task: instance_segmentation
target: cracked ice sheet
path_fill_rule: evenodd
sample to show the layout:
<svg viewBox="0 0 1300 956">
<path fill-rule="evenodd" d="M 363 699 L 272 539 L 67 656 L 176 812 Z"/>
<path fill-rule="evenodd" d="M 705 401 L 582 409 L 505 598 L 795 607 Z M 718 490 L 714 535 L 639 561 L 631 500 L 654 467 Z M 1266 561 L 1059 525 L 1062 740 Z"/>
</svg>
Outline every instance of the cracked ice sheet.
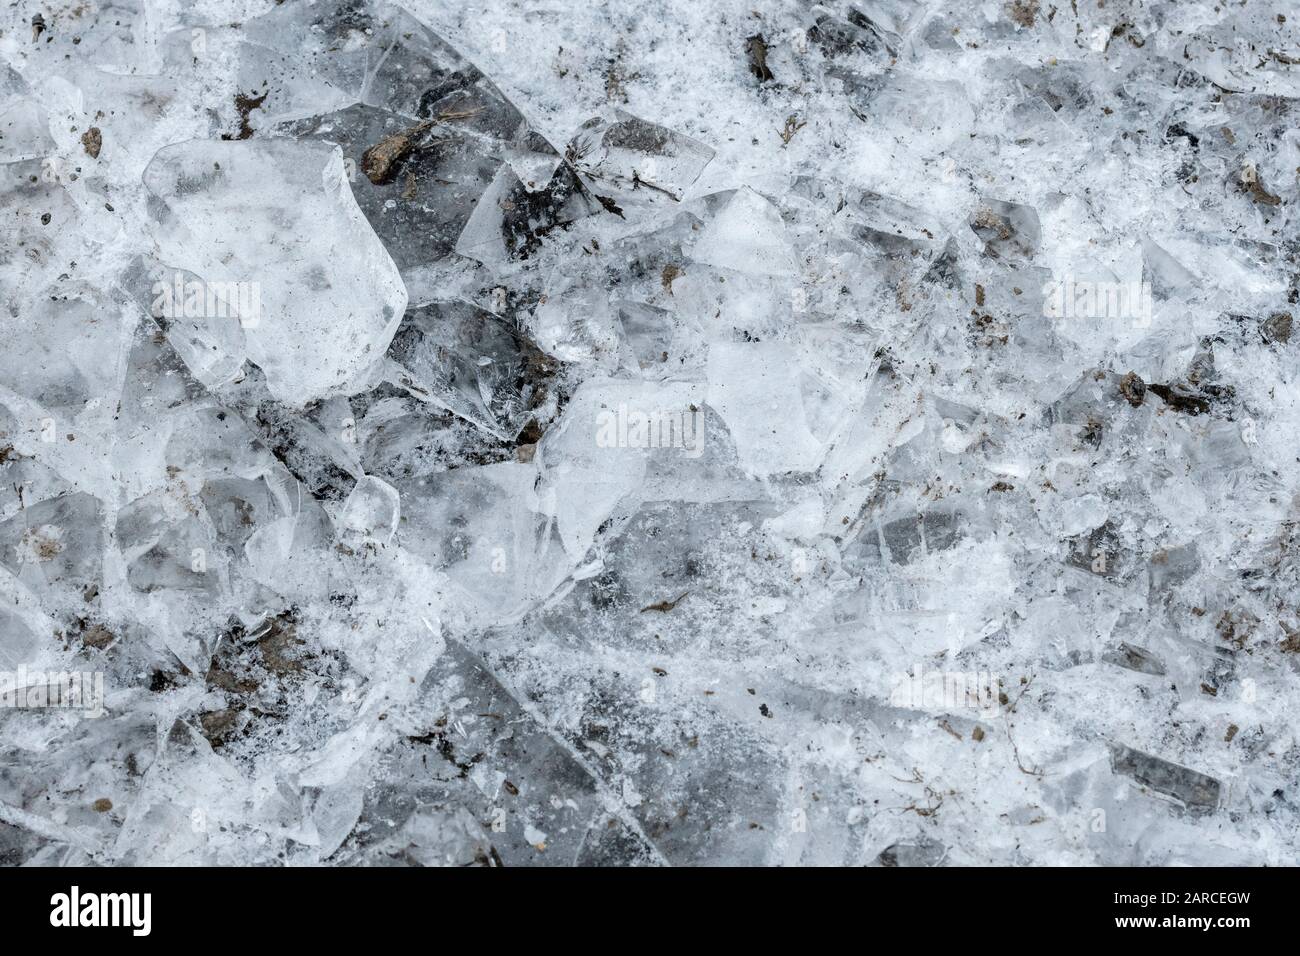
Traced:
<svg viewBox="0 0 1300 956">
<path fill-rule="evenodd" d="M 7 862 L 607 865 L 720 864 L 1295 864 L 1299 611 L 1295 605 L 1296 247 L 1300 36 L 1284 5 L 1136 4 L 711 3 L 206 3 L 46 3 L 40 32 L 13 6 L 0 31 L 0 303 L 10 335 L 0 363 L 0 665 L 10 706 L 0 710 L 0 858 Z M 101 676 L 101 707 L 37 707 L 49 671 Z"/>
</svg>

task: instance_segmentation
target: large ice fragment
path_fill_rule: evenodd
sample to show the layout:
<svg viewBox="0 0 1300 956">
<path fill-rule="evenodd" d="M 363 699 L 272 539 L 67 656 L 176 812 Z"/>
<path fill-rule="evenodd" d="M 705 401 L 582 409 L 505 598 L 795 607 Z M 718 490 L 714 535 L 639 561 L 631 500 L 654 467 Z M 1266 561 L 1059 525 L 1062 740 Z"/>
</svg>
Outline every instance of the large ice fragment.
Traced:
<svg viewBox="0 0 1300 956">
<path fill-rule="evenodd" d="M 596 194 L 614 193 L 621 202 L 648 201 L 665 198 L 679 202 L 715 154 L 705 144 L 617 109 L 612 116 L 595 117 L 584 124 L 568 147 L 567 156 Z"/>
<path fill-rule="evenodd" d="M 779 212 L 767 199 L 749 188 L 738 189 L 705 230 L 694 249 L 694 259 L 715 267 L 732 270 L 746 275 L 769 276 L 789 276 L 795 272 L 795 262 Z"/>
<path fill-rule="evenodd" d="M 221 283 L 221 295 L 201 294 L 194 304 L 164 281 L 156 290 L 164 314 L 199 309 L 242 325 L 248 357 L 266 373 L 268 388 L 277 399 L 296 404 L 361 387 L 376 370 L 406 308 L 406 292 L 396 267 L 360 212 L 348 188 L 340 150 L 319 144 L 261 140 L 244 142 L 189 142 L 163 149 L 146 170 L 145 185 L 161 207 L 157 225 L 161 259 L 175 269 L 203 277 L 206 292 Z"/>
<path fill-rule="evenodd" d="M 466 303 L 448 302 L 413 308 L 406 315 L 389 349 L 389 378 L 420 399 L 443 406 L 502 439 L 514 439 L 540 395 L 534 381 L 547 359 L 515 330 L 494 315 Z"/>
<path fill-rule="evenodd" d="M 793 361 L 789 349 L 780 342 L 743 344 L 717 343 L 710 348 L 708 363 L 708 402 L 723 418 L 735 441 L 741 465 L 758 476 L 815 470 L 824 450 L 823 444 L 809 429 L 805 413 L 798 366 Z"/>
</svg>

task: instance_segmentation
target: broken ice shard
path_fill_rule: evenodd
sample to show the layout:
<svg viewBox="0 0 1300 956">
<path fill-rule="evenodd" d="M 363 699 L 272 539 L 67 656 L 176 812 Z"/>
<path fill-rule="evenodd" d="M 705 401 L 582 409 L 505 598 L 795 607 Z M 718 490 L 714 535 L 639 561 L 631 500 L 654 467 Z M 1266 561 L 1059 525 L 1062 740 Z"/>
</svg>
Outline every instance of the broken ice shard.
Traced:
<svg viewBox="0 0 1300 956">
<path fill-rule="evenodd" d="M 700 142 L 617 109 L 612 116 L 599 116 L 585 122 L 568 147 L 565 155 L 596 195 L 611 194 L 620 205 L 666 198 L 679 202 L 714 156 L 714 151 Z"/>
<path fill-rule="evenodd" d="M 160 257 L 167 267 L 201 276 L 206 283 L 203 302 L 192 307 L 242 326 L 248 358 L 262 369 L 273 397 L 297 405 L 334 393 L 354 391 L 371 381 L 406 308 L 407 294 L 396 267 L 362 215 L 347 184 L 340 150 L 323 144 L 282 140 L 252 140 L 241 142 L 187 142 L 163 149 L 145 171 L 145 184 L 154 200 Z M 187 288 L 177 298 L 174 276 L 164 274 L 156 280 L 155 294 L 164 312 L 183 316 L 192 310 Z M 224 295 L 214 298 L 205 293 L 219 282 Z"/>
<path fill-rule="evenodd" d="M 532 381 L 548 360 L 509 324 L 491 314 L 465 303 L 434 303 L 409 310 L 387 352 L 392 365 L 387 373 L 391 380 L 422 400 L 441 405 L 504 440 L 513 440 L 525 423 L 533 404 L 542 397 Z"/>
<path fill-rule="evenodd" d="M 454 250 L 489 263 L 528 256 L 546 231 L 599 209 L 555 148 L 530 127 L 513 104 L 475 67 L 412 15 L 389 3 L 330 0 L 318 4 L 281 6 L 247 24 L 240 50 L 241 88 L 257 97 L 250 117 L 252 136 L 282 136 L 337 144 L 342 149 L 347 176 L 360 207 L 408 280 L 416 270 L 434 268 Z"/>
<path fill-rule="evenodd" d="M 1193 812 L 1208 812 L 1216 809 L 1219 803 L 1221 786 L 1218 779 L 1123 745 L 1111 744 L 1111 765 L 1115 772 L 1130 777 L 1143 786 L 1176 799 Z"/>
</svg>

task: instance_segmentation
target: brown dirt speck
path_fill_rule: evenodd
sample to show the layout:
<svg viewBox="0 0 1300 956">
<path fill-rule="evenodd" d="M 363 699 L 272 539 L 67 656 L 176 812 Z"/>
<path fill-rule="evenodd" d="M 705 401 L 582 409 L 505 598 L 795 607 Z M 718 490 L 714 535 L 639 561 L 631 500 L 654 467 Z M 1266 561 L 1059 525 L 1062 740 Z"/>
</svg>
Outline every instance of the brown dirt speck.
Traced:
<svg viewBox="0 0 1300 956">
<path fill-rule="evenodd" d="M 746 39 L 746 50 L 750 71 L 761 83 L 771 81 L 775 78 L 767 64 L 768 45 L 761 33 Z"/>
<path fill-rule="evenodd" d="M 1039 0 L 1014 0 L 1006 7 L 1008 16 L 1021 27 L 1028 28 L 1034 27 L 1036 23 L 1036 18 L 1039 11 Z"/>
<path fill-rule="evenodd" d="M 1134 407 L 1139 407 L 1143 404 L 1147 387 L 1145 382 L 1137 375 L 1131 371 L 1124 375 L 1120 383 L 1120 391 L 1123 397 Z"/>
<path fill-rule="evenodd" d="M 101 130 L 97 127 L 91 127 L 81 136 L 81 142 L 86 153 L 93 159 L 97 159 L 100 153 L 102 146 L 102 135 Z"/>
<path fill-rule="evenodd" d="M 1292 334 L 1293 318 L 1289 312 L 1277 312 L 1272 314 L 1261 325 L 1261 334 L 1266 342 L 1284 344 L 1289 342 Z"/>
<path fill-rule="evenodd" d="M 661 283 L 664 291 L 671 295 L 672 293 L 672 285 L 676 278 L 680 277 L 683 273 L 682 269 L 677 265 L 673 264 L 668 264 L 663 267 L 661 274 Z"/>
<path fill-rule="evenodd" d="M 249 117 L 252 110 L 261 107 L 267 98 L 268 92 L 263 92 L 259 97 L 249 94 L 237 93 L 234 98 L 234 104 L 240 120 L 239 132 L 232 138 L 227 135 L 222 137 L 243 140 L 251 138 L 254 132 L 249 122 Z"/>
</svg>

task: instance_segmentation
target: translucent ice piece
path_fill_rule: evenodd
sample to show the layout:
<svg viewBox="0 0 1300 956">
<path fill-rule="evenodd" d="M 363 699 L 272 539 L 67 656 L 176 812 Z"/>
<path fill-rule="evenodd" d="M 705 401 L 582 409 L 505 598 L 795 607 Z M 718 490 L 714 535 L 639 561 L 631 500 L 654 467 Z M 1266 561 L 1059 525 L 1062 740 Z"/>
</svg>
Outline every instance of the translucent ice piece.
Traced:
<svg viewBox="0 0 1300 956">
<path fill-rule="evenodd" d="M 50 412 L 61 411 L 74 415 L 86 404 L 111 392 L 117 376 L 118 329 L 103 319 L 111 304 L 91 289 L 79 289 L 57 301 L 44 297 L 37 298 L 15 318 L 7 321 L 6 328 L 9 339 L 0 358 L 0 386 L 11 389 Z"/>
<path fill-rule="evenodd" d="M 569 167 L 561 167 L 545 190 L 532 191 L 508 164 L 503 164 L 480 199 L 456 244 L 456 252 L 489 266 L 500 266 L 512 259 L 524 259 L 532 255 L 551 231 L 597 211 L 599 206 Z"/>
<path fill-rule="evenodd" d="M 383 480 L 373 476 L 366 476 L 356 483 L 344 504 L 340 522 L 344 531 L 384 544 L 390 541 L 396 531 L 400 517 L 400 497 L 396 489 Z"/>
<path fill-rule="evenodd" d="M 427 305 L 409 310 L 389 348 L 390 369 L 388 377 L 423 400 L 438 403 L 503 440 L 514 439 L 527 420 L 535 388 L 528 382 L 544 357 L 509 325 L 490 313 L 466 303 L 448 302 Z"/>
<path fill-rule="evenodd" d="M 359 389 L 377 368 L 406 307 L 407 295 L 395 265 L 365 220 L 348 188 L 340 150 L 320 144 L 269 140 L 238 142 L 191 141 L 162 149 L 145 172 L 145 185 L 166 212 L 156 226 L 163 261 L 231 290 L 227 296 L 202 305 L 205 312 L 233 313 L 243 327 L 249 357 L 264 371 L 270 393 L 280 401 L 300 405 L 331 393 Z"/>
<path fill-rule="evenodd" d="M 696 260 L 718 268 L 730 269 L 751 276 L 787 276 L 795 273 L 794 258 L 779 211 L 771 202 L 749 188 L 745 187 L 737 190 L 704 231 L 692 253 Z"/>
<path fill-rule="evenodd" d="M 151 316 L 164 330 L 170 343 L 196 380 L 207 388 L 214 389 L 235 379 L 243 367 L 246 355 L 243 327 L 237 315 L 208 314 L 207 302 L 230 304 L 221 288 L 210 288 L 201 276 L 178 269 L 167 270 L 161 263 L 153 263 L 149 285 Z M 146 267 L 142 262 L 140 268 L 132 277 L 143 287 L 148 278 L 144 275 Z"/>
<path fill-rule="evenodd" d="M 400 270 L 407 270 L 442 260 L 451 254 L 482 193 L 491 183 L 501 162 L 484 154 L 481 139 L 461 131 L 464 120 L 445 127 L 435 126 L 417 134 L 403 133 L 416 125 L 410 118 L 360 103 L 341 110 L 277 126 L 275 132 L 297 138 L 339 144 L 353 195 Z M 412 143 L 406 153 L 373 179 L 367 173 L 366 153 L 385 139 L 408 134 Z"/>
<path fill-rule="evenodd" d="M 847 93 L 856 100 L 869 128 L 878 134 L 892 137 L 924 154 L 937 154 L 952 143 L 964 140 L 975 125 L 975 112 L 961 84 L 954 81 L 899 76 L 892 71 L 867 77 L 857 73 L 841 74 Z"/>
<path fill-rule="evenodd" d="M 595 117 L 583 125 L 568 148 L 573 163 L 596 194 L 615 193 L 620 203 L 638 198 L 653 201 L 656 197 L 680 200 L 691 184 L 695 182 L 714 155 L 714 151 L 702 143 L 663 127 L 638 118 L 620 110 L 609 117 Z"/>
<path fill-rule="evenodd" d="M 555 516 L 567 550 L 576 558 L 585 554 L 601 525 L 623 501 L 641 490 L 650 456 L 699 457 L 705 445 L 700 408 L 703 389 L 697 383 L 643 382 L 592 378 L 583 384 L 572 398 L 560 423 L 548 431 L 539 447 L 538 458 L 543 467 L 543 481 L 539 489 L 545 507 Z"/>
<path fill-rule="evenodd" d="M 1203 813 L 1215 810 L 1219 804 L 1221 785 L 1218 780 L 1210 776 L 1120 744 L 1111 744 L 1111 766 L 1115 773 L 1130 777 L 1141 785 L 1179 800 L 1191 811 Z"/>
<path fill-rule="evenodd" d="M 994 199 L 985 199 L 970 217 L 970 228 L 986 243 L 985 250 L 992 255 L 1008 258 L 1033 258 L 1041 242 L 1041 228 L 1038 214 L 1033 207 Z"/>
<path fill-rule="evenodd" d="M 52 150 L 54 143 L 48 132 L 48 115 L 33 100 L 23 97 L 17 97 L 0 107 L 0 129 L 5 133 L 0 141 L 0 163 L 7 164 L 41 159 Z"/>
<path fill-rule="evenodd" d="M 477 69 L 415 17 L 395 5 L 367 0 L 322 0 L 318 3 L 280 6 L 246 23 L 242 32 L 249 42 L 241 48 L 240 87 L 250 91 L 266 88 L 268 96 L 260 109 L 271 121 L 301 118 L 362 103 L 411 117 L 429 116 L 435 110 L 464 112 L 468 107 L 475 110 L 475 123 L 482 131 L 513 137 L 522 125 L 517 111 Z"/>
<path fill-rule="evenodd" d="M 815 470 L 825 448 L 809 429 L 800 384 L 800 370 L 791 346 L 778 342 L 758 343 L 716 343 L 711 346 L 708 361 L 708 402 L 724 420 L 734 439 L 740 464 L 756 476 Z"/>
<path fill-rule="evenodd" d="M 41 643 L 39 638 L 27 625 L 19 614 L 7 609 L 0 609 L 0 670 L 11 671 L 19 665 L 29 662 L 40 647 Z"/>
<path fill-rule="evenodd" d="M 76 258 L 81 242 L 79 231 L 80 215 L 75 204 L 60 181 L 59 167 L 47 158 L 0 164 L 0 216 L 6 227 L 0 231 L 0 306 L 8 316 L 17 316 L 22 308 L 41 295 L 63 270 L 67 259 Z"/>
<path fill-rule="evenodd" d="M 73 493 L 30 504 L 15 516 L 0 524 L 0 563 L 30 586 L 72 591 L 79 594 L 89 585 L 99 581 L 102 567 L 104 534 L 101 501 L 86 493 Z"/>
</svg>

